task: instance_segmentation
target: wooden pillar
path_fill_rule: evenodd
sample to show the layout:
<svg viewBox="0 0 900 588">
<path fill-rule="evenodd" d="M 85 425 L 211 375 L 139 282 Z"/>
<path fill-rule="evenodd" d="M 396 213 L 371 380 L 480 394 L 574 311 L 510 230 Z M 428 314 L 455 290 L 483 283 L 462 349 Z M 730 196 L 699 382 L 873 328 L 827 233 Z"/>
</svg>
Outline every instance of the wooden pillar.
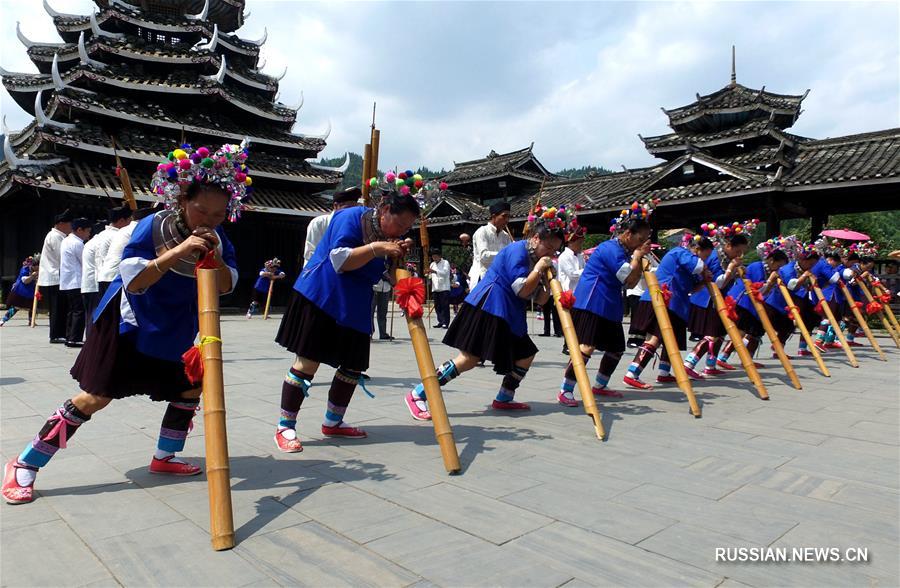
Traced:
<svg viewBox="0 0 900 588">
<path fill-rule="evenodd" d="M 780 215 L 775 205 L 774 198 L 770 196 L 767 199 L 766 231 L 766 238 L 768 239 L 776 237 L 781 234 L 781 220 Z"/>
<path fill-rule="evenodd" d="M 824 228 L 828 221 L 828 214 L 816 213 L 811 216 L 811 240 L 815 241 Z"/>
</svg>

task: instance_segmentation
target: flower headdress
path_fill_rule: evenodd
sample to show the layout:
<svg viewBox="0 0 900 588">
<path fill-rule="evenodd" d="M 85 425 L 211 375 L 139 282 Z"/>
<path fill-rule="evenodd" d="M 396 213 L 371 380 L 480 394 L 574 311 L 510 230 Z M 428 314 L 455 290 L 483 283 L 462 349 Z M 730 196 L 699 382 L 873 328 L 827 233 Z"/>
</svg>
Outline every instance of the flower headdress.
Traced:
<svg viewBox="0 0 900 588">
<path fill-rule="evenodd" d="M 527 219 L 532 235 L 544 226 L 552 232 L 562 232 L 567 236 L 575 215 L 569 213 L 565 205 L 558 207 L 549 207 L 538 204 L 532 210 Z M 576 220 L 576 227 L 580 228 Z"/>
<path fill-rule="evenodd" d="M 183 189 L 194 183 L 217 186 L 226 191 L 230 195 L 227 209 L 229 221 L 233 222 L 239 218 L 243 200 L 250 196 L 252 182 L 246 163 L 248 155 L 246 139 L 241 145 L 225 144 L 213 153 L 209 147 L 200 147 L 195 150 L 190 144 L 183 144 L 169 153 L 164 161 L 159 163 L 151 181 L 152 190 L 164 203 L 167 208 L 172 208 Z"/>
<path fill-rule="evenodd" d="M 567 235 L 566 240 L 569 241 L 585 237 L 587 232 L 587 228 L 579 223 L 577 216 L 577 212 L 582 206 L 575 204 L 574 209 L 576 212 L 572 214 L 566 230 Z"/>
<path fill-rule="evenodd" d="M 40 264 L 41 253 L 35 253 L 29 256 L 23 261 L 22 266 L 25 267 L 34 267 Z"/>
<path fill-rule="evenodd" d="M 403 195 L 413 195 L 421 207 L 425 208 L 432 203 L 440 193 L 448 189 L 448 185 L 444 182 L 431 179 L 425 179 L 422 175 L 409 170 L 399 172 L 387 171 L 380 181 L 376 176 L 369 179 L 369 186 L 374 189 L 380 189 L 384 193 L 394 192 Z"/>
<path fill-rule="evenodd" d="M 796 259 L 808 259 L 814 256 L 821 254 L 819 248 L 815 243 L 798 243 L 798 247 L 795 255 Z"/>
<path fill-rule="evenodd" d="M 756 248 L 759 257 L 765 259 L 775 251 L 779 250 L 784 252 L 789 259 L 793 260 L 796 256 L 799 245 L 796 236 L 792 235 L 786 237 L 781 235 L 759 243 Z"/>
<path fill-rule="evenodd" d="M 274 258 L 265 262 L 264 265 L 266 267 L 274 267 L 279 266 L 281 265 L 281 261 L 279 258 L 275 257 Z"/>
<path fill-rule="evenodd" d="M 857 253 L 861 257 L 869 257 L 873 258 L 877 257 L 879 248 L 872 240 L 868 241 L 855 243 L 851 245 L 849 250 Z"/>
<path fill-rule="evenodd" d="M 637 218 L 649 221 L 649 218 L 653 212 L 656 205 L 661 201 L 658 199 L 655 199 L 641 203 L 637 201 L 633 202 L 630 207 L 621 211 L 619 216 L 612 221 L 610 227 L 610 233 L 616 233 L 620 231 L 625 224 L 633 218 Z"/>
</svg>

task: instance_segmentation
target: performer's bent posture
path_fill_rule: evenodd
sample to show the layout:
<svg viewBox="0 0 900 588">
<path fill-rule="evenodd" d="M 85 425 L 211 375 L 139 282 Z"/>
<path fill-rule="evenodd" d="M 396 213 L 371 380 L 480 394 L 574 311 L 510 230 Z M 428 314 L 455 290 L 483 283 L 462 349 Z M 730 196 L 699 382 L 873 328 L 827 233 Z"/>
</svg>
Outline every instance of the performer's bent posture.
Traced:
<svg viewBox="0 0 900 588">
<path fill-rule="evenodd" d="M 220 226 L 227 216 L 236 217 L 249 180 L 244 164 L 247 152 L 236 145 L 225 145 L 213 155 L 204 146 L 193 152 L 187 145 L 173 151 L 169 161 L 159 164 L 151 185 L 156 194 L 166 199 L 167 209 L 141 220 L 124 250 L 118 276 L 111 283 L 94 314 L 94 326 L 70 373 L 82 390 L 54 412 L 21 454 L 7 463 L 1 492 L 8 503 L 19 504 L 33 501 L 33 486 L 38 469 L 45 466 L 85 422 L 115 399 L 145 394 L 155 401 L 167 401 L 156 452 L 150 464 L 151 474 L 196 475 L 201 469 L 174 456 L 183 449 L 202 389 L 188 380 L 181 356 L 192 346 L 198 332 L 197 287 L 194 273 L 196 262 L 212 250 L 217 267 L 217 284 L 220 294 L 230 293 L 237 278 L 234 250 Z"/>
</svg>

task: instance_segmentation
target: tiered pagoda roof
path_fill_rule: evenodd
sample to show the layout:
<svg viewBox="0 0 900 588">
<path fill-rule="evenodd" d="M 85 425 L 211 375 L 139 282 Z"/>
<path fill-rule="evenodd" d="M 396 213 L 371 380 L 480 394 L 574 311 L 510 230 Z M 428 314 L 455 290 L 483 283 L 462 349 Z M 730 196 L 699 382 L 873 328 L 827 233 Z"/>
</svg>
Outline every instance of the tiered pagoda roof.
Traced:
<svg viewBox="0 0 900 588">
<path fill-rule="evenodd" d="M 490 199 L 509 195 L 514 196 L 535 186 L 540 186 L 545 179 L 557 177 L 546 169 L 533 155 L 533 142 L 530 147 L 507 153 L 499 154 L 492 150 L 486 157 L 458 163 L 454 162 L 454 169 L 441 178 L 453 190 L 485 199 Z M 505 182 L 505 190 L 501 188 L 500 182 Z"/>
<path fill-rule="evenodd" d="M 329 168 L 306 162 L 324 149 L 330 128 L 321 134 L 292 133 L 303 102 L 301 93 L 297 107 L 276 102 L 280 77 L 260 72 L 259 49 L 266 40 L 246 41 L 231 33 L 245 22 L 244 0 L 213 0 L 177 2 L 166 0 L 95 0 L 100 12 L 88 16 L 59 14 L 44 0 L 44 6 L 65 43 L 37 43 L 18 33 L 39 73 L 15 73 L 0 69 L 4 87 L 22 108 L 36 116 L 34 121 L 17 134 L 5 130 L 4 161 L 0 166 L 0 198 L 17 187 L 33 186 L 95 196 L 120 195 L 114 176 L 116 155 L 129 170 L 138 199 L 150 199 L 149 181 L 154 165 L 174 146 L 184 141 L 214 146 L 226 142 L 238 143 L 247 137 L 251 144 L 251 168 L 255 183 L 248 209 L 305 216 L 318 214 L 328 209 L 328 202 L 314 194 L 337 186 L 346 167 Z"/>
</svg>

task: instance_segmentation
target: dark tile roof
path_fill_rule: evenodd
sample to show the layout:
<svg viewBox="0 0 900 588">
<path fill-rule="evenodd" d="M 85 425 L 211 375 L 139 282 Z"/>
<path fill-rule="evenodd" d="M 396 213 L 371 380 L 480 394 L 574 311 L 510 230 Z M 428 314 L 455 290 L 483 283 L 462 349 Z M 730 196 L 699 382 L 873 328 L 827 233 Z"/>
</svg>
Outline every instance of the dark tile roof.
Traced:
<svg viewBox="0 0 900 588">
<path fill-rule="evenodd" d="M 772 126 L 768 119 L 762 118 L 748 121 L 740 125 L 715 132 L 678 132 L 652 137 L 640 137 L 649 152 L 653 153 L 668 147 L 682 147 L 686 144 L 703 147 L 716 143 L 747 137 L 756 137 L 766 134 Z"/>
<path fill-rule="evenodd" d="M 456 163 L 454 169 L 441 179 L 452 186 L 504 175 L 514 175 L 539 182 L 546 176 L 541 173 L 537 173 L 527 170 L 517 169 L 532 159 L 542 170 L 543 167 L 532 154 L 533 143 L 530 147 L 503 154 L 492 151 L 486 157 L 474 160 Z M 547 176 L 553 176 L 548 171 Z"/>
<path fill-rule="evenodd" d="M 799 146 L 794 160 L 795 168 L 782 179 L 785 186 L 792 186 L 890 178 L 897 178 L 900 174 L 900 127 L 881 131 L 820 140 L 812 140 Z"/>
<path fill-rule="evenodd" d="M 739 109 L 743 108 L 750 109 L 762 105 L 771 110 L 782 110 L 799 111 L 802 101 L 806 95 L 787 95 L 768 92 L 763 88 L 759 90 L 748 88 L 740 84 L 733 84 L 705 96 L 698 96 L 698 100 L 685 106 L 665 111 L 673 122 L 705 110 Z"/>
</svg>

